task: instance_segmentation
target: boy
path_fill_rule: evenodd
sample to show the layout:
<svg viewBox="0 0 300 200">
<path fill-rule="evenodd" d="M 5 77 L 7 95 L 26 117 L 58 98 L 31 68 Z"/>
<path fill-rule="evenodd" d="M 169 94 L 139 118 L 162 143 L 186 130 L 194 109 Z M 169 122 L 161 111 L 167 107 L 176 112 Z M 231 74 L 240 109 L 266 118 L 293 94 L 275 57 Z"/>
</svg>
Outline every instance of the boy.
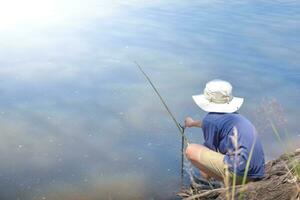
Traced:
<svg viewBox="0 0 300 200">
<path fill-rule="evenodd" d="M 185 119 L 185 127 L 197 127 L 202 128 L 204 137 L 204 145 L 194 144 L 187 145 L 186 154 L 187 158 L 200 170 L 202 176 L 207 179 L 212 177 L 218 180 L 224 180 L 224 178 L 228 178 L 232 180 L 234 174 L 236 174 L 236 183 L 241 184 L 245 172 L 246 164 L 252 148 L 253 150 L 246 181 L 252 181 L 261 179 L 264 175 L 264 164 L 265 162 L 263 149 L 254 127 L 250 121 L 236 111 L 243 105 L 243 98 L 233 97 L 232 94 L 232 87 L 230 83 L 222 80 L 214 80 L 207 83 L 204 90 L 204 94 L 193 96 L 194 101 L 200 108 L 208 113 L 202 121 L 193 120 L 190 116 Z"/>
</svg>

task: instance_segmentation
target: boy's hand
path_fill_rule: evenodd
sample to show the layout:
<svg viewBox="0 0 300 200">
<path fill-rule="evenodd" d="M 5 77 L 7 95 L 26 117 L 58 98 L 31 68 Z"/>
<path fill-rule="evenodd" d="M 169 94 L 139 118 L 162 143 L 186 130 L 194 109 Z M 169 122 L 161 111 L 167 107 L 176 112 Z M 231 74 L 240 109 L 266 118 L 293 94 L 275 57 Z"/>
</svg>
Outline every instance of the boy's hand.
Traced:
<svg viewBox="0 0 300 200">
<path fill-rule="evenodd" d="M 194 123 L 193 125 L 194 121 L 191 117 L 186 117 L 185 122 L 185 127 L 189 127 L 187 128 L 193 127 Z"/>
<path fill-rule="evenodd" d="M 194 120 L 190 117 L 186 117 L 185 122 L 185 127 L 191 128 L 192 127 L 201 127 L 201 122 L 199 121 Z"/>
</svg>

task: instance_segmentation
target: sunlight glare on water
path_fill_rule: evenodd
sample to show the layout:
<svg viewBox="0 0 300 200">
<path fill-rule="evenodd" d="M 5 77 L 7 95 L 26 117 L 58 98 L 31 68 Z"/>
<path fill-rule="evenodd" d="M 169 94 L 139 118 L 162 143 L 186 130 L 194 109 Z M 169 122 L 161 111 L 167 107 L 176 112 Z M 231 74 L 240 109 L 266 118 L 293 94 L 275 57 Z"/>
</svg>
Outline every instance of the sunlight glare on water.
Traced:
<svg viewBox="0 0 300 200">
<path fill-rule="evenodd" d="M 298 124 L 300 88 L 300 56 L 300 5 L 298 1 L 219 0 L 189 1 L 142 1 L 132 0 L 122 1 L 70 0 L 38 1 L 34 0 L 22 1 L 0 1 L 0 143 L 0 191 L 0 200 L 17 199 L 23 200 L 50 199 L 58 200 L 95 199 L 174 199 L 180 187 L 181 136 L 154 92 L 132 61 L 138 61 L 149 75 L 180 123 L 188 115 L 200 119 L 205 115 L 193 102 L 191 96 L 201 93 L 206 82 L 217 77 L 230 81 L 234 87 L 234 95 L 245 97 L 245 103 L 240 112 L 252 120 L 257 127 L 268 160 L 283 153 L 283 149 L 275 148 L 276 140 L 269 125 L 265 121 L 267 116 L 274 116 L 280 130 L 287 130 L 291 139 L 287 142 L 291 149 L 299 147 L 300 141 Z M 203 143 L 202 132 L 198 129 L 188 129 L 186 135 L 193 143 Z M 187 166 L 189 173 L 195 173 Z"/>
</svg>

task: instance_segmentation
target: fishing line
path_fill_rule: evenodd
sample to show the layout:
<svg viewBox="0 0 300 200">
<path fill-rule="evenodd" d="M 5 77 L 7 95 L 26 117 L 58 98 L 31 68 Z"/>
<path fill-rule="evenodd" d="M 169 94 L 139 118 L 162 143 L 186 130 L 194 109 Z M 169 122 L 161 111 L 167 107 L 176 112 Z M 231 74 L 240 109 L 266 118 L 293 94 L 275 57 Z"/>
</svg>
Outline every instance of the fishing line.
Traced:
<svg viewBox="0 0 300 200">
<path fill-rule="evenodd" d="M 169 108 L 164 100 L 152 82 L 149 77 L 144 71 L 142 67 L 135 61 L 134 62 L 145 77 L 148 81 L 160 99 L 162 103 L 171 117 L 173 121 L 176 125 L 176 126 L 181 134 L 182 138 L 182 142 L 181 151 L 182 155 L 181 160 L 181 181 L 183 186 L 183 182 L 184 162 L 184 148 L 185 144 L 187 147 L 189 144 L 188 140 L 184 133 L 185 131 L 185 127 L 181 126 L 176 119 Z"/>
<path fill-rule="evenodd" d="M 149 77 L 144 71 L 140 65 L 135 61 L 135 63 L 146 78 L 151 85 L 154 90 L 160 99 L 164 106 L 174 122 L 178 129 L 184 139 L 185 144 L 187 145 L 189 144 L 188 140 L 184 134 L 184 130 L 185 128 L 179 124 L 175 117 L 174 116 L 164 100 L 152 82 Z"/>
</svg>

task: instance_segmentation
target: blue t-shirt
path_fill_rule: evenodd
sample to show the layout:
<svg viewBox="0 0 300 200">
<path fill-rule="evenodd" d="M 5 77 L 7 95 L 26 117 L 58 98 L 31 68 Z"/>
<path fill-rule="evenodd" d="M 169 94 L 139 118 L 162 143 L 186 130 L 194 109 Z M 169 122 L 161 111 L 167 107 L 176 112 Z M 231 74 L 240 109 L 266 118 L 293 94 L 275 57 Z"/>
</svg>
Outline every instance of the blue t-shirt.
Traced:
<svg viewBox="0 0 300 200">
<path fill-rule="evenodd" d="M 235 173 L 240 176 L 243 176 L 248 158 L 252 147 L 253 142 L 255 141 L 253 152 L 248 172 L 248 177 L 255 178 L 261 178 L 264 176 L 265 162 L 263 149 L 260 141 L 257 135 L 255 128 L 250 121 L 238 113 L 208 113 L 204 118 L 202 124 L 202 128 L 205 140 L 204 145 L 210 149 L 221 153 L 225 155 L 224 162 L 229 166 L 229 170 Z"/>
</svg>

